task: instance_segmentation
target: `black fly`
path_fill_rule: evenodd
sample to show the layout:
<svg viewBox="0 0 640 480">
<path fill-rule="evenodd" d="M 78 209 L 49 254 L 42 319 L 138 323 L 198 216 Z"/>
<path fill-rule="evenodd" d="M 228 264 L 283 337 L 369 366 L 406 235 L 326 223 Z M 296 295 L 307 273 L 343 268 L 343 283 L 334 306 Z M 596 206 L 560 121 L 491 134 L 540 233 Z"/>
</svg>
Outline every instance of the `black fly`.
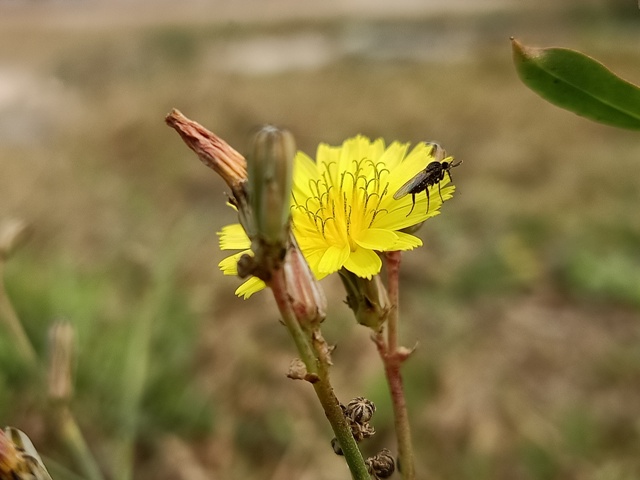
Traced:
<svg viewBox="0 0 640 480">
<path fill-rule="evenodd" d="M 396 191 L 393 198 L 397 200 L 409 194 L 412 194 L 412 206 L 407 216 L 412 212 L 415 206 L 415 198 L 418 193 L 425 191 L 427 199 L 427 214 L 429 210 L 429 192 L 428 187 L 438 185 L 438 190 L 441 200 L 443 200 L 440 191 L 440 183 L 448 173 L 451 180 L 450 169 L 461 164 L 462 160 L 455 163 L 442 160 L 446 157 L 446 152 L 439 144 L 432 142 L 427 144 L 433 147 L 433 156 L 435 160 L 429 163 L 426 168 L 417 174 Z"/>
</svg>

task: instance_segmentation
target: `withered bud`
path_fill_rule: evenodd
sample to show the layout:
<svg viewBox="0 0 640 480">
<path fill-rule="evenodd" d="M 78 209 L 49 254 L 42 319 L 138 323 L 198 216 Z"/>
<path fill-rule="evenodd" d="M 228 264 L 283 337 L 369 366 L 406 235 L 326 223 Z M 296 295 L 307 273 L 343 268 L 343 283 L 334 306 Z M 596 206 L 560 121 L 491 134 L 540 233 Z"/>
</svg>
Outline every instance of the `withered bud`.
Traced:
<svg viewBox="0 0 640 480">
<path fill-rule="evenodd" d="M 0 430 L 0 478 L 12 478 L 11 474 L 18 469 L 21 461 L 21 457 L 20 453 L 17 449 L 10 437 Z"/>
<path fill-rule="evenodd" d="M 229 185 L 232 195 L 229 202 L 237 208 L 239 220 L 248 235 L 252 237 L 254 231 L 253 220 L 248 203 L 246 188 L 247 180 L 247 163 L 244 157 L 221 138 L 198 123 L 186 117 L 177 109 L 173 109 L 165 118 L 166 124 L 175 129 L 189 148 L 195 152 L 202 163 L 215 171 Z"/>
<path fill-rule="evenodd" d="M 29 437 L 21 431 L 12 427 L 7 427 L 3 433 L 0 429 L 0 479 L 33 480 L 52 480 L 46 468 Z"/>
<path fill-rule="evenodd" d="M 293 309 L 299 322 L 307 324 L 316 324 L 322 322 L 326 315 L 327 301 L 324 292 L 313 274 L 297 244 L 293 235 L 290 235 L 290 241 L 288 250 L 284 265 L 284 271 L 287 290 L 291 303 Z"/>
<path fill-rule="evenodd" d="M 296 380 L 304 380 L 308 373 L 305 365 L 303 361 L 299 358 L 294 358 L 290 363 L 287 375 L 288 378 Z"/>
<path fill-rule="evenodd" d="M 368 423 L 362 423 L 362 424 L 350 421 L 351 432 L 356 442 L 360 442 L 364 439 L 372 437 L 375 433 L 375 428 Z"/>
<path fill-rule="evenodd" d="M 371 401 L 363 397 L 356 397 L 348 403 L 345 409 L 345 416 L 349 418 L 352 422 L 363 424 L 369 422 L 376 410 L 375 404 Z"/>
<path fill-rule="evenodd" d="M 48 378 L 49 396 L 51 400 L 58 401 L 67 401 L 73 396 L 72 377 L 72 367 L 74 351 L 74 331 L 72 326 L 68 322 L 62 321 L 58 321 L 49 329 L 49 365 Z"/>
<path fill-rule="evenodd" d="M 0 258 L 6 259 L 22 244 L 25 242 L 31 232 L 29 225 L 25 221 L 15 219 L 4 220 L 0 226 Z"/>
<path fill-rule="evenodd" d="M 391 307 L 386 289 L 379 275 L 374 276 L 370 279 L 362 278 L 343 268 L 339 271 L 341 279 L 347 293 L 347 304 L 354 313 L 358 323 L 371 328 L 374 332 L 378 332 L 388 317 Z"/>
<path fill-rule="evenodd" d="M 296 147 L 294 137 L 289 131 L 270 126 L 264 126 L 254 137 L 252 152 L 248 159 L 248 186 L 249 200 L 253 213 L 255 225 L 255 233 L 260 240 L 269 244 L 277 244 L 284 245 L 288 235 L 293 164 L 293 159 L 296 153 Z"/>
<path fill-rule="evenodd" d="M 219 137 L 198 123 L 185 117 L 179 110 L 173 109 L 165 118 L 166 123 L 177 131 L 184 141 L 198 156 L 202 163 L 216 171 L 230 187 L 234 194 L 247 179 L 247 166 L 244 157 Z"/>
<path fill-rule="evenodd" d="M 380 451 L 377 455 L 368 458 L 365 462 L 370 475 L 376 480 L 380 480 L 388 478 L 392 476 L 395 470 L 395 461 L 389 450 L 385 448 Z"/>
</svg>

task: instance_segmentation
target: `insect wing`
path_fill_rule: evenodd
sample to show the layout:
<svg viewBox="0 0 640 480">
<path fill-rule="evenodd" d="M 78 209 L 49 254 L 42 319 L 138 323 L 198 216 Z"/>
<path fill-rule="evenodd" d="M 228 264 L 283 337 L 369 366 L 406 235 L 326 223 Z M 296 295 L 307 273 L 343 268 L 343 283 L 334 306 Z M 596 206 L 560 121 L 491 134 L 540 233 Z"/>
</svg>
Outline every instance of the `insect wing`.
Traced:
<svg viewBox="0 0 640 480">
<path fill-rule="evenodd" d="M 422 170 L 417 174 L 409 180 L 401 187 L 397 190 L 393 196 L 394 199 L 397 200 L 403 197 L 412 192 L 413 189 L 428 178 L 429 172 L 426 170 Z"/>
</svg>

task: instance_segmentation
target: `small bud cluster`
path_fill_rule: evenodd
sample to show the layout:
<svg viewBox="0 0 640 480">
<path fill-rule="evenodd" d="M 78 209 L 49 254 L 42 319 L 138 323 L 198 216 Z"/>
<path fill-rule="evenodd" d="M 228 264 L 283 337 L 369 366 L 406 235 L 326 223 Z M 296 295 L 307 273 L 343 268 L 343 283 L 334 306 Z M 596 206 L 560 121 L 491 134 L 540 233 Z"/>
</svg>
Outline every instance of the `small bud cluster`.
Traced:
<svg viewBox="0 0 640 480">
<path fill-rule="evenodd" d="M 349 422 L 352 434 L 358 443 L 364 439 L 372 437 L 375 433 L 375 429 L 369 423 L 376 409 L 375 404 L 369 400 L 363 397 L 356 397 L 349 402 L 346 407 L 341 404 L 344 416 Z"/>
<path fill-rule="evenodd" d="M 339 404 L 342 410 L 345 418 L 349 423 L 354 439 L 359 442 L 374 435 L 376 430 L 369 424 L 376 410 L 375 404 L 371 401 L 363 397 L 356 397 L 350 401 L 347 405 Z M 365 462 L 369 473 L 374 480 L 381 480 L 389 478 L 395 472 L 395 461 L 389 450 L 385 448 L 375 455 L 368 458 Z M 332 438 L 331 444 L 333 451 L 338 455 L 344 455 L 337 438 Z"/>
<path fill-rule="evenodd" d="M 355 423 L 364 424 L 370 421 L 376 410 L 375 404 L 371 401 L 363 397 L 357 397 L 350 401 L 345 408 L 345 416 Z"/>
<path fill-rule="evenodd" d="M 370 475 L 376 480 L 388 479 L 395 472 L 395 462 L 393 457 L 388 449 L 384 448 L 379 453 L 372 457 L 369 457 L 365 462 Z"/>
<path fill-rule="evenodd" d="M 343 413 L 349 424 L 354 439 L 359 442 L 374 435 L 376 430 L 369 423 L 376 409 L 375 404 L 369 400 L 363 397 L 356 397 L 350 401 L 347 405 L 340 404 Z M 337 439 L 334 438 L 331 443 L 335 453 L 342 456 L 343 453 L 338 443 Z"/>
</svg>

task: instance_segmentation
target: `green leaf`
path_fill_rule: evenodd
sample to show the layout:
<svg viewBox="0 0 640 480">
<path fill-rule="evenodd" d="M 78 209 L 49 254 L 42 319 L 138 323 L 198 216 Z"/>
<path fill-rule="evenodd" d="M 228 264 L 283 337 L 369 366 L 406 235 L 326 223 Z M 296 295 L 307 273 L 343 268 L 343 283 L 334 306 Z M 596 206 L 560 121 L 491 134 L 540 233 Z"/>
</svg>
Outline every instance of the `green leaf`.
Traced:
<svg viewBox="0 0 640 480">
<path fill-rule="evenodd" d="M 525 46 L 512 38 L 514 62 L 518 73 L 524 84 L 551 103 L 597 122 L 628 129 L 640 130 L 640 88 L 620 78 L 594 59 L 574 50 L 559 48 L 534 48 Z"/>
</svg>

